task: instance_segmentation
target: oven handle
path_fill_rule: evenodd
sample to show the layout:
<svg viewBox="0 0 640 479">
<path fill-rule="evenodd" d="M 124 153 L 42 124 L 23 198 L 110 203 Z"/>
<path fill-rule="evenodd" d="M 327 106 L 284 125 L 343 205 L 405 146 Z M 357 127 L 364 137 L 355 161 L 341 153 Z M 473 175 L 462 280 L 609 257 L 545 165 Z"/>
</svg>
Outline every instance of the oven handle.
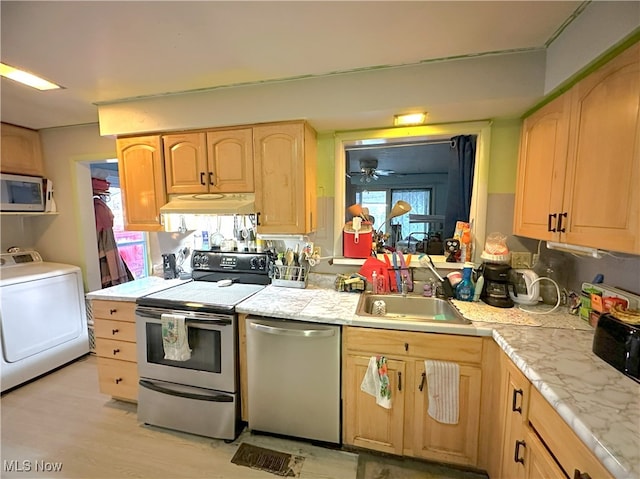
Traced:
<svg viewBox="0 0 640 479">
<path fill-rule="evenodd" d="M 322 329 L 302 330 L 282 328 L 275 327 L 253 322 L 248 322 L 251 329 L 269 334 L 280 335 L 303 337 L 328 337 L 336 335 L 334 329 Z"/>
<path fill-rule="evenodd" d="M 231 396 L 223 394 L 211 395 L 206 395 L 183 392 L 163 387 L 149 381 L 140 379 L 139 382 L 140 386 L 157 392 L 183 398 L 216 402 L 233 402 L 234 398 Z"/>
<path fill-rule="evenodd" d="M 160 322 L 162 314 L 172 314 L 184 316 L 187 324 L 192 327 L 199 327 L 202 329 L 201 325 L 205 322 L 209 324 L 224 325 L 231 325 L 232 321 L 233 315 L 219 315 L 207 313 L 199 313 L 188 311 L 171 310 L 167 309 L 147 307 L 137 307 L 135 311 L 136 315 L 141 317 L 154 319 Z"/>
</svg>

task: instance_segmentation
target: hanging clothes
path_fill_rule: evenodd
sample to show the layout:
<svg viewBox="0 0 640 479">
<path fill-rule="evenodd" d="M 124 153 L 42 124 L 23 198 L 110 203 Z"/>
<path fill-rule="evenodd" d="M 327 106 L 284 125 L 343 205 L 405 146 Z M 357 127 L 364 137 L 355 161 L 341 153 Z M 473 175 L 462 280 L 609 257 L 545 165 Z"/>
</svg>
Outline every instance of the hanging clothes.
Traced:
<svg viewBox="0 0 640 479">
<path fill-rule="evenodd" d="M 127 282 L 135 279 L 119 253 L 113 229 L 113 213 L 103 199 L 108 195 L 109 182 L 93 177 L 92 182 L 94 197 L 93 196 L 98 246 L 98 253 L 99 257 L 102 287 L 104 288 Z"/>
</svg>

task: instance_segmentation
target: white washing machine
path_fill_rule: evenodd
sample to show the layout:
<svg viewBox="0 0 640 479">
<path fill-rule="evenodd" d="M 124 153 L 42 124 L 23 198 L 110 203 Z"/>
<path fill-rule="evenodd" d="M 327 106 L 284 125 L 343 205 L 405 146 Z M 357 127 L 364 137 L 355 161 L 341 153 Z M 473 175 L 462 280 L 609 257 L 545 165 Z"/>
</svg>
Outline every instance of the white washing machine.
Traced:
<svg viewBox="0 0 640 479">
<path fill-rule="evenodd" d="M 0 254 L 0 347 L 1 365 L 0 390 L 5 391 L 65 364 L 89 352 L 89 342 L 81 271 L 79 267 L 66 264 L 43 262 L 41 257 L 36 251 L 20 251 L 15 253 Z"/>
</svg>

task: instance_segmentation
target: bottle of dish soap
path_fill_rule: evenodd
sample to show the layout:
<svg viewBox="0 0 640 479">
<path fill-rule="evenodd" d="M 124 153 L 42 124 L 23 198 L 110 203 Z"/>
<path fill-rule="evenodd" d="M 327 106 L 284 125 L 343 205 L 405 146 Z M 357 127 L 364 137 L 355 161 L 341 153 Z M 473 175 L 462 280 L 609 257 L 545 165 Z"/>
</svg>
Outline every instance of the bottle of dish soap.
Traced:
<svg viewBox="0 0 640 479">
<path fill-rule="evenodd" d="M 473 263 L 466 262 L 463 269 L 463 277 L 461 281 L 457 285 L 455 291 L 455 298 L 459 300 L 466 301 L 473 301 L 474 294 L 475 290 L 474 288 L 474 284 L 471 277 L 472 273 Z"/>
</svg>

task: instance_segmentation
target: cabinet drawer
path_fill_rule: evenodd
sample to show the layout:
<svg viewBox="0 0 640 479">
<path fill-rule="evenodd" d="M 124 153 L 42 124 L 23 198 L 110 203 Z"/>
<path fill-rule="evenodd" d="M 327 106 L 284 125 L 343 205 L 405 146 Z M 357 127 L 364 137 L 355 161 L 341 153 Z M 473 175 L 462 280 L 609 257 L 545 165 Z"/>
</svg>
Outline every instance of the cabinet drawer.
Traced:
<svg viewBox="0 0 640 479">
<path fill-rule="evenodd" d="M 102 338 L 98 338 L 96 342 L 96 352 L 97 356 L 112 359 L 136 362 L 137 358 L 136 353 L 136 343 Z"/>
<path fill-rule="evenodd" d="M 94 324 L 96 338 L 116 339 L 123 341 L 135 342 L 136 338 L 135 323 L 131 323 L 122 321 L 115 321 L 96 318 Z"/>
<path fill-rule="evenodd" d="M 137 401 L 138 393 L 138 382 L 139 378 L 137 368 L 137 363 L 104 358 L 98 356 L 97 361 L 100 392 L 110 395 L 117 398 Z"/>
<path fill-rule="evenodd" d="M 96 300 L 92 300 L 92 307 L 93 317 L 120 321 L 135 322 L 135 302 L 112 301 Z"/>
<path fill-rule="evenodd" d="M 478 337 L 386 330 L 352 327 L 346 327 L 344 334 L 345 347 L 349 350 L 360 351 L 379 352 L 389 356 L 409 356 L 464 363 L 471 363 L 480 364 L 482 355 L 482 338 Z"/>
<path fill-rule="evenodd" d="M 541 437 L 542 441 L 546 444 L 565 472 L 569 477 L 573 477 L 577 469 L 582 473 L 588 473 L 591 478 L 612 479 L 612 476 L 544 398 L 537 389 L 531 387 L 529 406 L 529 422 Z"/>
</svg>

